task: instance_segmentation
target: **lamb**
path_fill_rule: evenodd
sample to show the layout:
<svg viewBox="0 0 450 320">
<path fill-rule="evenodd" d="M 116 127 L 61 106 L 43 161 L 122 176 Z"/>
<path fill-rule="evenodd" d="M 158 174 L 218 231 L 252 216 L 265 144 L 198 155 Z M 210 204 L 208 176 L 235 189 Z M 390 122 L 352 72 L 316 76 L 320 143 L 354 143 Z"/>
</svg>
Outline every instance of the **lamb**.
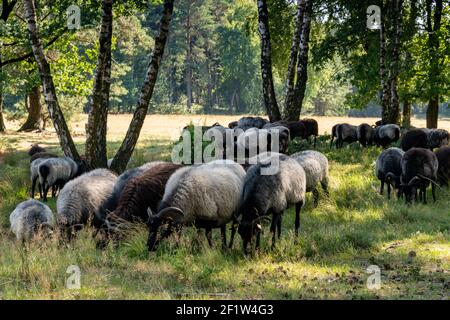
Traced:
<svg viewBox="0 0 450 320">
<path fill-rule="evenodd" d="M 440 148 L 435 152 L 435 153 L 438 160 L 438 173 L 437 173 L 439 184 L 442 186 L 447 186 L 449 185 L 450 173 L 450 148 L 449 146 L 445 146 Z"/>
<path fill-rule="evenodd" d="M 248 253 L 248 246 L 252 241 L 253 238 L 256 234 L 256 247 L 259 247 L 261 228 L 259 221 L 263 219 L 272 212 L 271 233 L 272 231 L 272 246 L 275 245 L 277 231 L 279 239 L 281 235 L 281 225 L 283 212 L 290 206 L 295 204 L 296 217 L 295 224 L 295 233 L 297 237 L 300 224 L 300 211 L 305 200 L 306 182 L 305 172 L 301 165 L 293 158 L 281 154 L 271 153 L 269 156 L 249 168 L 246 175 L 239 209 L 235 218 L 236 221 L 242 215 L 238 231 L 243 240 L 244 252 Z M 264 174 L 263 170 L 267 168 L 274 160 L 278 160 L 278 171 L 274 174 Z"/>
<path fill-rule="evenodd" d="M 115 210 L 108 214 L 107 220 L 107 225 L 111 226 L 110 221 L 125 221 L 130 222 L 137 221 L 146 222 L 148 218 L 147 208 L 150 208 L 152 212 L 156 212 L 159 204 L 164 194 L 166 184 L 170 177 L 174 172 L 182 167 L 181 165 L 161 162 L 148 168 L 141 174 L 136 176 L 128 181 L 124 187 L 118 200 L 118 204 Z"/>
<path fill-rule="evenodd" d="M 314 205 L 317 206 L 318 201 L 319 193 L 317 189 L 318 184 L 320 183 L 326 195 L 328 195 L 329 175 L 329 168 L 328 161 L 327 157 L 323 154 L 317 151 L 311 150 L 294 153 L 291 157 L 293 158 L 301 165 L 305 172 L 306 178 L 306 192 L 312 192 L 314 199 Z"/>
<path fill-rule="evenodd" d="M 407 131 L 402 138 L 400 145 L 400 148 L 405 152 L 413 148 L 428 148 L 428 136 L 427 132 L 421 129 L 412 129 L 408 131 Z"/>
<path fill-rule="evenodd" d="M 39 176 L 39 183 L 40 183 L 43 195 L 43 200 L 47 202 L 47 194 L 50 187 L 55 187 L 61 189 L 67 182 L 80 174 L 84 170 L 83 166 L 79 165 L 70 158 L 68 157 L 64 157 L 60 158 L 52 158 L 46 159 L 40 163 L 38 168 Z"/>
<path fill-rule="evenodd" d="M 345 123 L 337 125 L 336 130 L 336 148 L 341 148 L 343 147 L 343 143 L 346 142 L 349 144 L 358 141 L 357 134 L 357 128 L 356 126 Z"/>
<path fill-rule="evenodd" d="M 450 135 L 448 131 L 443 129 L 431 129 L 428 135 L 428 147 L 432 150 L 435 148 L 439 148 L 443 146 L 448 145 L 450 140 Z"/>
<path fill-rule="evenodd" d="M 377 177 L 381 183 L 380 190 L 380 194 L 383 195 L 384 188 L 384 184 L 387 183 L 387 189 L 388 199 L 390 199 L 391 185 L 397 190 L 397 196 L 400 197 L 401 193 L 400 177 L 402 173 L 401 160 L 405 152 L 400 149 L 395 147 L 391 147 L 383 151 L 378 157 L 376 161 L 375 168 L 375 173 Z"/>
<path fill-rule="evenodd" d="M 54 224 L 54 218 L 52 212 L 49 207 L 42 203 L 33 199 L 31 199 L 24 202 L 20 203 L 10 215 L 10 225 L 11 230 L 19 241 L 30 241 L 35 235 L 42 234 L 46 236 L 52 232 Z"/>
<path fill-rule="evenodd" d="M 402 186 L 402 191 L 405 196 L 406 203 L 410 203 L 415 196 L 417 201 L 416 191 L 419 190 L 419 196 L 426 205 L 426 189 L 431 181 L 433 201 L 436 201 L 435 192 L 435 187 L 437 179 L 438 168 L 439 164 L 436 155 L 428 149 L 420 148 L 412 148 L 403 155 L 401 162 L 402 173 L 400 178 Z"/>
<path fill-rule="evenodd" d="M 115 184 L 117 180 L 117 176 L 112 172 L 107 169 L 96 169 L 80 176 L 68 182 L 61 191 L 57 201 L 57 223 L 70 237 L 72 229 L 76 230 L 90 223 L 97 227 L 101 226 L 104 222 L 99 214 L 99 210 L 112 192 Z"/>
<path fill-rule="evenodd" d="M 32 144 L 30 150 L 29 149 L 28 154 L 30 157 L 37 153 L 46 152 L 46 149 L 42 147 L 37 144 Z"/>
<path fill-rule="evenodd" d="M 307 118 L 300 120 L 299 123 L 303 124 L 306 129 L 306 133 L 305 134 L 307 139 L 310 140 L 310 136 L 314 136 L 314 147 L 316 147 L 316 142 L 318 134 L 318 124 L 316 120 L 314 119 L 308 118 Z"/>
<path fill-rule="evenodd" d="M 382 125 L 375 128 L 374 137 L 374 142 L 378 145 L 383 146 L 381 147 L 385 148 L 390 144 L 395 142 L 399 140 L 400 136 L 400 128 L 398 125 L 392 124 L 385 124 L 387 125 Z"/>
<path fill-rule="evenodd" d="M 143 165 L 139 167 L 127 170 L 118 177 L 113 190 L 106 201 L 103 203 L 98 212 L 100 217 L 105 218 L 108 214 L 116 209 L 118 204 L 119 198 L 120 198 L 125 187 L 130 180 L 143 174 L 147 170 L 151 169 L 152 167 L 165 163 L 160 161 L 156 161 L 154 162 L 150 162 Z"/>
<path fill-rule="evenodd" d="M 149 209 L 148 229 L 149 227 L 148 246 L 150 251 L 155 251 L 161 240 L 167 237 L 182 226 L 195 224 L 196 228 L 206 228 L 206 234 L 209 244 L 212 245 L 211 238 L 211 228 L 220 228 L 222 236 L 222 246 L 226 248 L 226 224 L 231 221 L 238 207 L 245 173 L 244 169 L 234 161 L 228 160 L 217 160 L 206 164 L 178 169 L 170 178 L 166 185 L 164 195 L 158 209 L 158 213 L 153 215 Z"/>
<path fill-rule="evenodd" d="M 373 144 L 374 134 L 374 129 L 369 124 L 365 123 L 361 124 L 357 127 L 357 134 L 358 140 L 363 147 L 369 146 Z"/>
</svg>

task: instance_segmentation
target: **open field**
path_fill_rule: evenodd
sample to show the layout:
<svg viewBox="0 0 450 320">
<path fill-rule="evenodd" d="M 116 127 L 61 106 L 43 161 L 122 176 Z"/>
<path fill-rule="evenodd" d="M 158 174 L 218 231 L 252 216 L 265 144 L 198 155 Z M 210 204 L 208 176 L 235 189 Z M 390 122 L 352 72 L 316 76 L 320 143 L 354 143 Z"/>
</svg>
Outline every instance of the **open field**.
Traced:
<svg viewBox="0 0 450 320">
<path fill-rule="evenodd" d="M 329 199 L 322 195 L 318 207 L 314 208 L 309 194 L 301 218 L 300 240 L 295 244 L 293 235 L 294 215 L 293 208 L 285 212 L 282 238 L 274 251 L 269 251 L 270 235 L 267 225 L 263 234 L 262 249 L 255 257 L 243 257 L 239 236 L 231 252 L 221 252 L 218 230 L 213 232 L 215 247 L 211 250 L 202 236 L 200 246 L 193 245 L 196 234 L 193 229 L 185 228 L 179 247 L 172 238 L 155 253 L 147 253 L 145 226 L 140 226 L 116 248 L 110 247 L 103 251 L 97 250 L 90 230 L 84 230 L 72 244 L 60 244 L 57 239 L 43 240 L 24 247 L 16 243 L 9 231 L 9 215 L 17 204 L 27 199 L 29 191 L 29 159 L 25 152 L 31 143 L 38 142 L 58 152 L 58 143 L 54 133 L 17 133 L 10 131 L 5 135 L 0 135 L 0 299 L 163 299 L 186 298 L 218 299 L 222 298 L 253 299 L 450 299 L 450 189 L 438 190 L 436 203 L 407 205 L 400 201 L 387 199 L 378 194 L 379 183 L 373 173 L 373 164 L 381 149 L 375 148 L 362 149 L 356 144 L 339 150 L 329 149 L 327 137 L 321 137 L 317 149 L 326 154 L 330 161 L 331 186 Z M 233 116 L 196 116 L 150 115 L 146 120 L 137 149 L 130 165 L 135 166 L 150 160 L 169 159 L 171 141 L 178 137 L 181 128 L 191 121 L 197 124 L 227 123 L 239 117 Z M 109 117 L 109 151 L 111 156 L 124 135 L 131 116 L 119 115 Z M 330 132 L 332 125 L 339 122 L 358 124 L 363 122 L 374 123 L 375 118 L 314 117 L 318 120 L 321 133 Z M 72 264 L 81 268 L 81 290 L 65 289 L 66 270 Z M 369 265 L 377 265 L 381 271 L 381 289 L 369 290 L 366 283 L 370 275 L 366 270 Z M 72 125 L 76 143 L 82 147 L 85 117 L 81 115 Z M 290 152 L 311 147 L 306 143 L 295 141 L 290 146 Z M 440 127 L 450 130 L 450 120 L 440 120 Z M 413 126 L 424 126 L 424 120 L 413 119 Z M 55 210 L 55 201 L 50 198 L 49 205 Z M 13 129 L 16 124 L 8 123 L 8 128 Z"/>
</svg>

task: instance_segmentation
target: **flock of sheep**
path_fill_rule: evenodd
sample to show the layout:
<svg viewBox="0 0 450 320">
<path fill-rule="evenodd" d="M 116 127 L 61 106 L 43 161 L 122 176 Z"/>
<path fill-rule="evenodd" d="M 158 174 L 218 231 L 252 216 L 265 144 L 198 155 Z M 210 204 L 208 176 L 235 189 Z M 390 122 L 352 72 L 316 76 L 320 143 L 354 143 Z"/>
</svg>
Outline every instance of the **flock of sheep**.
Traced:
<svg viewBox="0 0 450 320">
<path fill-rule="evenodd" d="M 286 209 L 295 205 L 295 234 L 298 235 L 300 224 L 300 211 L 305 202 L 305 193 L 312 192 L 315 206 L 319 198 L 318 186 L 322 187 L 324 194 L 328 195 L 329 167 L 326 155 L 314 150 L 302 151 L 289 156 L 285 154 L 288 142 L 296 137 L 308 139 L 313 136 L 315 146 L 319 128 L 315 120 L 269 122 L 259 117 L 244 117 L 225 128 L 216 123 L 213 127 L 222 131 L 241 129 L 244 134 L 266 130 L 270 137 L 271 128 L 280 129 L 280 152 L 262 152 L 249 162 L 253 165 L 242 165 L 232 160 L 216 160 L 206 163 L 188 166 L 161 161 L 151 162 L 124 172 L 119 176 L 107 169 L 97 169 L 89 171 L 83 161 L 77 163 L 67 157 L 59 157 L 34 144 L 30 150 L 31 199 L 19 204 L 10 216 L 11 230 L 20 241 L 30 240 L 38 233 L 45 236 L 58 229 L 60 237 L 70 239 L 79 230 L 87 226 L 95 227 L 99 247 L 110 241 L 116 241 L 127 234 L 130 224 L 145 222 L 148 227 L 148 249 L 153 252 L 163 240 L 186 226 L 194 226 L 199 229 L 205 229 L 208 242 L 212 246 L 211 233 L 213 228 L 220 228 L 223 248 L 232 247 L 236 230 L 242 238 L 245 252 L 259 246 L 263 220 L 271 219 L 272 246 L 280 236 L 283 214 Z M 333 126 L 331 144 L 336 137 L 336 148 L 342 147 L 344 142 L 350 143 L 358 141 L 364 146 L 375 144 L 385 147 L 402 137 L 401 148 L 388 148 L 381 153 L 376 162 L 376 174 L 381 183 L 381 194 L 386 183 L 390 197 L 391 186 L 396 189 L 399 197 L 404 196 L 407 201 L 419 198 L 426 202 L 425 190 L 431 182 L 434 191 L 435 184 L 447 184 L 450 171 L 450 147 L 446 147 L 450 139 L 449 133 L 444 130 L 411 129 L 403 133 L 397 125 L 378 123 L 374 126 L 341 124 Z M 34 199 L 35 187 L 38 186 L 41 199 L 46 201 L 49 190 L 54 198 L 58 195 L 56 215 L 43 203 Z M 273 174 L 267 175 L 261 173 L 276 157 L 279 169 Z M 231 239 L 227 242 L 226 227 L 231 222 Z M 430 150 L 439 147 L 436 153 Z"/>
</svg>

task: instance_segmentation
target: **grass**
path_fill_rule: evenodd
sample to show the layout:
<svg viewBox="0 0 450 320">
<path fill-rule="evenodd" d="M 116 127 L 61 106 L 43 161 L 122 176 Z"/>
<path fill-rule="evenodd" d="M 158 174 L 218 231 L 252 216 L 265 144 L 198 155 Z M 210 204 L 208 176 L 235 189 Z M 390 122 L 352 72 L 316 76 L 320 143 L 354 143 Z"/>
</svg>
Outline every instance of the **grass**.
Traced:
<svg viewBox="0 0 450 320">
<path fill-rule="evenodd" d="M 102 251 L 96 249 L 91 230 L 84 230 L 72 244 L 61 245 L 57 239 L 39 240 L 26 246 L 18 245 L 9 231 L 9 215 L 17 204 L 26 199 L 29 187 L 28 159 L 23 145 L 38 141 L 42 137 L 26 136 L 26 144 L 22 136 L 11 133 L 0 137 L 0 299 L 176 299 L 180 298 L 219 299 L 231 298 L 236 299 L 450 299 L 450 204 L 449 189 L 438 190 L 438 201 L 427 206 L 419 204 L 407 206 L 402 201 L 388 200 L 378 194 L 379 185 L 373 173 L 373 164 L 381 149 L 377 148 L 362 149 L 355 145 L 339 150 L 330 150 L 326 138 L 320 140 L 318 147 L 330 160 L 331 187 L 329 199 L 321 198 L 318 207 L 314 208 L 310 194 L 301 216 L 301 231 L 298 243 L 294 243 L 292 208 L 285 213 L 282 238 L 275 250 L 270 251 L 270 237 L 268 226 L 264 227 L 262 250 L 252 258 L 243 256 L 239 236 L 232 251 L 222 253 L 218 231 L 214 232 L 214 249 L 207 247 L 204 237 L 200 236 L 200 245 L 193 245 L 198 235 L 190 227 L 184 230 L 178 246 L 173 238 L 165 242 L 155 254 L 146 252 L 146 226 L 138 226 L 117 248 L 109 247 Z M 171 141 L 165 136 L 144 135 L 133 157 L 132 167 L 151 159 L 169 159 Z M 78 265 L 81 270 L 81 290 L 65 289 L 66 270 L 71 265 Z M 372 264 L 381 268 L 381 289 L 369 290 L 365 284 L 370 274 L 365 271 Z M 305 142 L 293 142 L 290 147 L 291 152 L 310 147 Z M 47 138 L 46 145 L 57 151 L 57 142 Z M 120 140 L 112 137 L 109 149 L 117 148 Z M 56 203 L 52 198 L 49 203 L 53 210 Z"/>
</svg>

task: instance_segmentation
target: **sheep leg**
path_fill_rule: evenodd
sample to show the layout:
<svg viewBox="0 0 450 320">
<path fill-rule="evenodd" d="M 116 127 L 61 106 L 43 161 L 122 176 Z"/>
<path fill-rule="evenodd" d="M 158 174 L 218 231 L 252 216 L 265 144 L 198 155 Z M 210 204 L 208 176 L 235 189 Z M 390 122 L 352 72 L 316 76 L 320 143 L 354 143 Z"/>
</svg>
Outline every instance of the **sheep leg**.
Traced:
<svg viewBox="0 0 450 320">
<path fill-rule="evenodd" d="M 233 245 L 234 239 L 236 232 L 236 223 L 233 222 L 232 224 L 231 231 L 231 236 L 229 246 L 230 250 L 231 249 Z"/>
<path fill-rule="evenodd" d="M 391 189 L 391 185 L 388 181 L 387 186 L 387 190 L 388 200 L 390 200 Z"/>
<path fill-rule="evenodd" d="M 225 225 L 220 227 L 222 242 L 222 249 L 225 250 L 226 250 L 227 246 L 226 231 L 226 227 Z"/>
<path fill-rule="evenodd" d="M 433 202 L 436 202 L 436 197 L 435 193 L 436 187 L 434 183 L 432 183 L 432 192 Z"/>
<path fill-rule="evenodd" d="M 39 177 L 35 177 L 32 181 L 31 196 L 32 199 L 34 199 L 35 190 L 37 179 Z"/>
<path fill-rule="evenodd" d="M 384 189 L 384 180 L 381 180 L 380 193 L 380 195 L 383 195 Z"/>
<path fill-rule="evenodd" d="M 299 201 L 301 202 L 296 203 L 295 209 L 296 211 L 295 228 L 295 234 L 296 238 L 298 237 L 300 224 L 300 212 L 303 205 L 303 201 Z"/>
<path fill-rule="evenodd" d="M 210 227 L 205 229 L 205 233 L 208 243 L 211 249 L 212 247 L 212 229 Z"/>
<path fill-rule="evenodd" d="M 43 187 L 43 194 L 44 198 L 43 201 L 46 202 L 47 200 L 47 195 L 50 187 L 47 185 Z"/>
<path fill-rule="evenodd" d="M 426 204 L 427 204 L 426 193 L 426 186 L 424 182 L 423 181 L 421 188 L 422 188 L 423 198 L 423 203 Z"/>
<path fill-rule="evenodd" d="M 276 229 L 278 216 L 279 215 L 274 212 L 273 211 L 271 225 L 270 230 L 272 234 L 272 249 L 274 248 L 276 240 Z"/>
<path fill-rule="evenodd" d="M 327 197 L 329 196 L 328 185 L 328 181 L 324 182 L 321 182 L 321 185 L 324 192 Z"/>
<path fill-rule="evenodd" d="M 312 192 L 313 194 L 313 199 L 314 207 L 317 207 L 318 203 L 319 195 L 319 193 L 316 187 Z"/>
<path fill-rule="evenodd" d="M 314 136 L 314 148 L 316 148 L 316 146 L 317 136 Z"/>
<path fill-rule="evenodd" d="M 281 236 L 281 232 L 282 218 L 283 212 L 278 216 L 277 225 L 277 230 L 278 238 L 279 240 Z"/>
</svg>

